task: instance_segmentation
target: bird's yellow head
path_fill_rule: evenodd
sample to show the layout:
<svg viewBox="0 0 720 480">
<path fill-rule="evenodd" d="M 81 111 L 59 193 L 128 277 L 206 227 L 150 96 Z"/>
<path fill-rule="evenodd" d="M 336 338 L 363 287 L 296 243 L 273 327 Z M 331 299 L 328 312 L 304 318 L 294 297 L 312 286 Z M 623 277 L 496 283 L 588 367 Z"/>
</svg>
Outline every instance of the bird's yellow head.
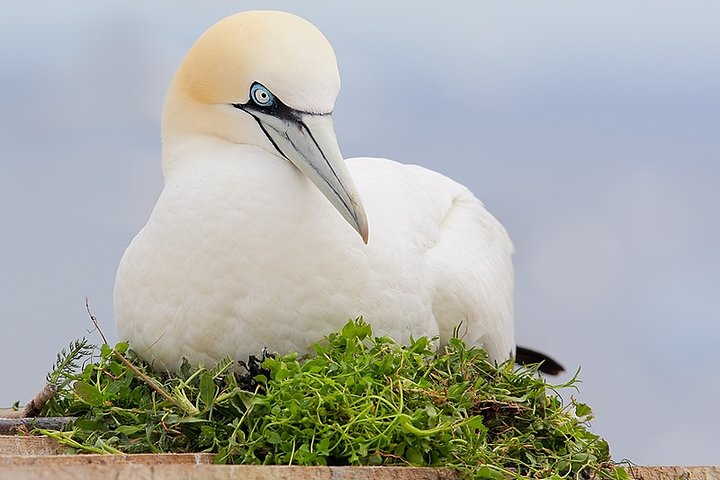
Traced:
<svg viewBox="0 0 720 480">
<path fill-rule="evenodd" d="M 335 55 L 328 41 L 318 29 L 304 19 L 285 12 L 256 11 L 239 13 L 226 18 L 214 25 L 195 42 L 177 72 L 167 95 L 163 117 L 163 145 L 167 148 L 184 140 L 207 136 L 231 143 L 257 146 L 291 163 L 306 175 L 367 242 L 367 220 L 355 186 L 346 168 L 335 137 L 332 114 L 340 83 Z"/>
<path fill-rule="evenodd" d="M 267 11 L 240 12 L 224 19 L 205 32 L 189 51 L 176 76 L 177 87 L 195 101 L 206 104 L 245 104 L 249 99 L 251 85 L 256 82 L 262 84 L 290 108 L 315 113 L 332 113 L 340 85 L 340 81 L 335 56 L 331 45 L 318 29 L 302 18 L 285 12 Z"/>
</svg>

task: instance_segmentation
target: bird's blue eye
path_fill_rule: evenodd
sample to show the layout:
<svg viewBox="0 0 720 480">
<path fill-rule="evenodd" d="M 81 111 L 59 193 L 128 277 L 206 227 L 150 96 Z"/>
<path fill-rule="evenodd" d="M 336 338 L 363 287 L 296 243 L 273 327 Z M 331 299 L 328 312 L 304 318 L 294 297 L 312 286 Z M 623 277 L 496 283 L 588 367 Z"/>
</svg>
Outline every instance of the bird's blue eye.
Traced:
<svg viewBox="0 0 720 480">
<path fill-rule="evenodd" d="M 250 97 L 254 103 L 261 107 L 266 107 L 272 105 L 274 102 L 274 95 L 264 86 L 258 83 L 254 83 L 251 87 L 250 92 Z"/>
</svg>

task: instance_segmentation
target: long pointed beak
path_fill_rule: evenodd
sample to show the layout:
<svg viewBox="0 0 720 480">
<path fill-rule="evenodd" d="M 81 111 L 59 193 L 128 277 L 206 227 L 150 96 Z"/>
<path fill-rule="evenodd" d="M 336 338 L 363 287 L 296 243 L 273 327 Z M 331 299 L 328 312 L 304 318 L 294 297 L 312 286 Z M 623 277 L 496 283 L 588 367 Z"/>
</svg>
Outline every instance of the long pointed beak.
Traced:
<svg viewBox="0 0 720 480">
<path fill-rule="evenodd" d="M 350 175 L 337 143 L 332 116 L 327 114 L 300 113 L 292 118 L 276 116 L 255 110 L 252 113 L 267 136 L 281 155 L 294 164 L 300 171 L 304 173 L 361 236 L 364 242 L 368 244 L 368 225 L 365 211 L 354 183 Z"/>
</svg>

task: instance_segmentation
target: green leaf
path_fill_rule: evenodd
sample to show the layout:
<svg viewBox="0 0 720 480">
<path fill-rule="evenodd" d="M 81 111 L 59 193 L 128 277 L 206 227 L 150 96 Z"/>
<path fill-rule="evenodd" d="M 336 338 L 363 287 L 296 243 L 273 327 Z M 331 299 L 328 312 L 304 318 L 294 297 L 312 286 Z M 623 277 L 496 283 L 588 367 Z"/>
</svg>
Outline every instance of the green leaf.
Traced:
<svg viewBox="0 0 720 480">
<path fill-rule="evenodd" d="M 414 447 L 411 447 L 406 450 L 406 457 L 409 463 L 416 466 L 423 466 L 426 464 L 422 455 L 418 449 Z"/>
<path fill-rule="evenodd" d="M 271 432 L 267 437 L 266 440 L 269 444 L 274 445 L 280 444 L 282 441 L 282 439 L 279 433 L 275 432 Z"/>
<path fill-rule="evenodd" d="M 342 336 L 347 339 L 356 340 L 363 340 L 369 337 L 372 333 L 372 329 L 370 325 L 364 322 L 364 321 L 361 317 L 353 321 L 349 321 L 343 328 L 341 332 Z"/>
<path fill-rule="evenodd" d="M 214 382 L 213 377 L 209 372 L 206 372 L 201 375 L 200 380 L 200 398 L 203 404 L 207 407 L 211 407 L 214 401 L 216 393 L 216 387 Z"/>
<path fill-rule="evenodd" d="M 502 473 L 485 465 L 479 467 L 475 473 L 475 478 L 479 479 L 496 480 L 505 480 L 505 475 Z"/>
<path fill-rule="evenodd" d="M 587 404 L 583 403 L 576 403 L 575 406 L 575 414 L 579 417 L 584 417 L 592 414 L 592 410 L 591 409 Z"/>
<path fill-rule="evenodd" d="M 317 453 L 321 455 L 326 456 L 329 454 L 330 450 L 330 438 L 328 437 L 323 437 L 317 445 L 316 449 Z"/>
<path fill-rule="evenodd" d="M 438 413 L 437 410 L 433 404 L 429 404 L 425 406 L 424 410 L 428 417 L 433 418 L 437 417 Z"/>
<path fill-rule="evenodd" d="M 127 342 L 120 342 L 115 345 L 115 346 L 114 350 L 122 355 L 123 355 L 128 351 L 129 347 L 129 343 Z"/>
<path fill-rule="evenodd" d="M 73 385 L 73 389 L 76 395 L 84 402 L 90 405 L 94 406 L 98 406 L 102 405 L 103 401 L 103 396 L 101 392 L 94 386 L 82 381 L 76 381 Z"/>
<path fill-rule="evenodd" d="M 614 480 L 631 480 L 631 478 L 629 474 L 625 468 L 623 467 L 617 466 L 613 469 L 611 477 Z"/>
<path fill-rule="evenodd" d="M 112 353 L 112 349 L 110 346 L 106 344 L 102 344 L 100 347 L 100 354 L 103 359 L 106 359 L 110 357 Z"/>
<path fill-rule="evenodd" d="M 483 417 L 479 415 L 478 415 L 471 417 L 466 421 L 465 425 L 473 429 L 487 430 L 484 421 Z"/>
<path fill-rule="evenodd" d="M 217 433 L 215 429 L 208 425 L 202 425 L 200 430 L 200 434 L 198 436 L 198 442 L 200 446 L 205 447 L 213 445 Z"/>
<path fill-rule="evenodd" d="M 105 425 L 100 422 L 96 420 L 92 420 L 83 418 L 80 418 L 74 421 L 73 427 L 87 431 L 103 431 L 107 429 Z"/>
<path fill-rule="evenodd" d="M 134 434 L 138 432 L 144 431 L 144 425 L 121 425 L 115 428 L 118 433 L 129 436 Z"/>
</svg>

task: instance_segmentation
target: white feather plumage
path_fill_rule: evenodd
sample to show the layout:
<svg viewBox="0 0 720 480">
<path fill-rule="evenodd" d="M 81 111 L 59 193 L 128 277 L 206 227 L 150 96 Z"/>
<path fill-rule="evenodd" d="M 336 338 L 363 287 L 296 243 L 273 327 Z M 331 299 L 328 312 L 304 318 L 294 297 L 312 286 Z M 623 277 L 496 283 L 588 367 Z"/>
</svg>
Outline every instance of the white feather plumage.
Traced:
<svg viewBox="0 0 720 480">
<path fill-rule="evenodd" d="M 383 159 L 359 158 L 347 160 L 347 167 L 368 218 L 369 240 L 368 245 L 320 191 L 292 163 L 278 155 L 259 132 L 259 124 L 217 105 L 207 105 L 208 121 L 227 122 L 223 129 L 247 130 L 243 141 L 220 134 L 192 131 L 195 120 L 183 124 L 182 115 L 192 115 L 204 105 L 193 100 L 191 107 L 173 105 L 184 91 L 177 78 L 168 97 L 163 137 L 165 185 L 149 220 L 124 253 L 117 275 L 115 290 L 115 317 L 120 335 L 159 369 L 176 369 L 184 356 L 193 363 L 210 363 L 228 355 L 242 360 L 266 347 L 279 352 L 305 351 L 312 341 L 362 314 L 377 332 L 407 343 L 410 337 L 439 335 L 444 343 L 460 323 L 467 343 L 485 346 L 493 360 L 504 360 L 514 353 L 512 244 L 504 228 L 465 187 L 431 170 Z M 248 82 L 263 72 L 251 71 Z"/>
</svg>

